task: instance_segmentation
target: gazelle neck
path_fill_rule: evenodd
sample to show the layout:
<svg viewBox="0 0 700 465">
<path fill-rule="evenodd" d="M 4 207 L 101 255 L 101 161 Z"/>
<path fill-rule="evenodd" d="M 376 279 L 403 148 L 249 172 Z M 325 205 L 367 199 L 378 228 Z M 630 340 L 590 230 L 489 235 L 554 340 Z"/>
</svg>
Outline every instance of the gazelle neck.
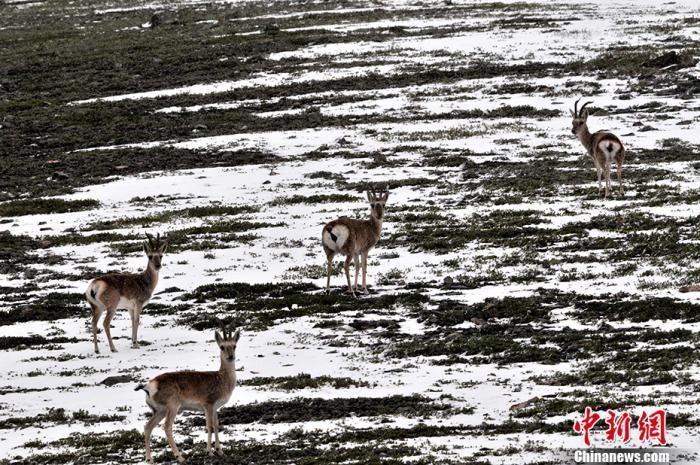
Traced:
<svg viewBox="0 0 700 465">
<path fill-rule="evenodd" d="M 592 135 L 588 129 L 587 124 L 583 124 L 577 133 L 577 137 L 584 146 L 588 152 L 592 152 Z"/>
<path fill-rule="evenodd" d="M 225 356 L 223 353 L 221 356 L 220 369 L 219 371 L 225 375 L 230 380 L 235 383 L 236 375 L 235 364 L 235 360 L 230 362 L 226 360 Z"/>
<path fill-rule="evenodd" d="M 156 270 L 150 259 L 149 261 L 148 259 L 147 266 L 142 275 L 144 279 L 151 289 L 155 289 L 158 281 L 159 275 L 159 270 Z"/>
<path fill-rule="evenodd" d="M 381 234 L 382 224 L 382 219 L 377 218 L 376 216 L 372 215 L 368 221 L 370 226 L 371 226 L 371 230 L 374 236 L 374 243 L 378 242 L 379 239 Z"/>
</svg>

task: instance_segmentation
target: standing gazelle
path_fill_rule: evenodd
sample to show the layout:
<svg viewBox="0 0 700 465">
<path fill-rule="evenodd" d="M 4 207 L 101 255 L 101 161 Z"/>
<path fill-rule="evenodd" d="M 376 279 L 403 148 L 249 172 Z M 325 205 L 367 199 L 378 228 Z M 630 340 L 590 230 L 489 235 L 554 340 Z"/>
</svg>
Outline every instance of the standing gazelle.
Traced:
<svg viewBox="0 0 700 465">
<path fill-rule="evenodd" d="M 322 232 L 322 243 L 327 259 L 327 283 L 326 290 L 329 291 L 332 268 L 332 260 L 337 253 L 345 255 L 344 268 L 349 291 L 354 297 L 357 286 L 361 255 L 362 259 L 362 283 L 365 295 L 369 292 L 366 283 L 368 253 L 377 244 L 381 232 L 385 206 L 389 193 L 385 192 L 378 197 L 373 186 L 367 192 L 367 196 L 371 209 L 371 217 L 366 220 L 361 220 L 342 217 L 325 225 Z M 349 264 L 354 260 L 355 271 L 355 283 L 352 287 L 349 272 Z"/>
<path fill-rule="evenodd" d="M 575 102 L 574 110 L 570 112 L 573 118 L 572 127 L 572 132 L 578 138 L 592 158 L 597 171 L 599 184 L 599 192 L 603 191 L 602 182 L 602 178 L 605 177 L 605 197 L 607 198 L 611 187 L 610 174 L 612 159 L 616 162 L 620 195 L 624 195 L 622 176 L 622 169 L 625 153 L 624 146 L 618 137 L 608 131 L 602 130 L 591 134 L 587 125 L 587 119 L 589 114 L 585 107 L 593 102 L 587 102 L 583 104 L 579 110 L 577 106 L 580 99 Z"/>
<path fill-rule="evenodd" d="M 155 239 L 150 234 L 146 234 L 148 241 L 143 243 L 143 249 L 148 258 L 147 268 L 141 273 L 113 273 L 96 278 L 91 281 L 86 292 L 86 297 L 91 308 L 92 324 L 92 331 L 95 353 L 99 353 L 97 338 L 97 324 L 102 313 L 106 312 L 103 325 L 111 351 L 117 351 L 113 343 L 110 330 L 110 323 L 118 309 L 128 309 L 132 325 L 132 348 L 138 348 L 137 332 L 140 321 L 140 315 L 144 306 L 150 299 L 158 281 L 159 271 L 162 265 L 162 256 L 168 248 L 168 239 L 160 243 L 160 233 Z"/>
<path fill-rule="evenodd" d="M 216 371 L 184 371 L 164 373 L 154 378 L 144 385 L 137 386 L 135 390 L 143 390 L 147 393 L 146 402 L 153 413 L 144 428 L 146 461 L 152 463 L 150 438 L 153 428 L 166 418 L 164 428 L 168 442 L 177 460 L 183 463 L 185 459 L 174 441 L 173 432 L 173 424 L 178 411 L 182 409 L 203 411 L 206 416 L 206 424 L 208 436 L 207 451 L 212 456 L 211 439 L 213 431 L 215 436 L 215 445 L 219 455 L 223 455 L 218 433 L 219 427 L 217 410 L 230 399 L 236 383 L 235 360 L 235 349 L 240 336 L 240 329 L 231 334 L 230 330 L 223 329 L 223 334 L 215 331 L 215 339 L 220 349 L 220 369 Z"/>
</svg>

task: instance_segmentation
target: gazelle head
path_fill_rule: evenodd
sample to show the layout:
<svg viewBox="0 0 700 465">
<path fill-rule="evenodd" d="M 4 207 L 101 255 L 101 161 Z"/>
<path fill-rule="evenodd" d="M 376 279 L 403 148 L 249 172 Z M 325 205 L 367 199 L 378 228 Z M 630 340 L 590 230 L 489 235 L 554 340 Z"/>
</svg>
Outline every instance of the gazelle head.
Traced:
<svg viewBox="0 0 700 465">
<path fill-rule="evenodd" d="M 570 110 L 570 113 L 573 119 L 572 124 L 572 134 L 577 135 L 581 128 L 585 126 L 588 118 L 589 114 L 588 110 L 585 110 L 585 107 L 594 102 L 587 102 L 582 105 L 580 109 L 577 108 L 580 100 L 579 98 L 575 103 L 573 110 Z"/>
<path fill-rule="evenodd" d="M 235 359 L 235 349 L 240 336 L 240 328 L 231 334 L 231 330 L 227 328 L 223 328 L 221 333 L 218 331 L 215 332 L 215 339 L 220 349 L 222 360 L 232 364 Z"/>
<path fill-rule="evenodd" d="M 389 195 L 388 191 L 383 192 L 378 196 L 373 186 L 370 186 L 367 192 L 367 197 L 370 204 L 372 217 L 381 220 L 383 219 L 385 204 L 387 200 Z"/>
<path fill-rule="evenodd" d="M 169 243 L 167 238 L 161 242 L 160 235 L 159 232 L 155 239 L 151 234 L 146 233 L 147 241 L 144 241 L 143 246 L 144 253 L 148 256 L 149 262 L 149 266 L 152 266 L 155 270 L 159 270 L 162 266 L 162 256 L 166 251 Z"/>
</svg>

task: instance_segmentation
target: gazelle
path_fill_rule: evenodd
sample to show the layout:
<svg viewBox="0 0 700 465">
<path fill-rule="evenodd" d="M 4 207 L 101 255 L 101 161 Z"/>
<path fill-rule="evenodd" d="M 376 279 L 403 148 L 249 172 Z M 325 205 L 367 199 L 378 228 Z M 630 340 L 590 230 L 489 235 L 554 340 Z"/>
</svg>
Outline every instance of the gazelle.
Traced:
<svg viewBox="0 0 700 465">
<path fill-rule="evenodd" d="M 368 253 L 378 242 L 381 232 L 385 206 L 389 193 L 385 192 L 377 196 L 374 187 L 370 187 L 367 191 L 367 198 L 371 208 L 371 215 L 369 219 L 361 220 L 342 217 L 325 225 L 322 232 L 322 243 L 327 259 L 327 283 L 326 290 L 329 291 L 332 268 L 332 261 L 336 253 L 346 255 L 344 267 L 349 291 L 354 297 L 357 286 L 361 255 L 362 259 L 362 282 L 364 293 L 368 294 L 366 280 Z M 352 287 L 348 268 L 351 261 L 354 261 L 355 273 L 355 283 Z"/>
<path fill-rule="evenodd" d="M 622 169 L 625 153 L 624 146 L 618 137 L 608 131 L 602 130 L 591 134 L 587 125 L 587 119 L 589 114 L 585 107 L 593 102 L 587 102 L 582 105 L 580 109 L 577 109 L 579 99 L 575 101 L 574 110 L 570 112 L 573 118 L 572 125 L 572 132 L 578 138 L 592 158 L 597 171 L 599 184 L 599 192 L 603 191 L 602 182 L 603 177 L 605 177 L 605 197 L 608 197 L 611 184 L 610 177 L 610 172 L 612 160 L 616 162 L 620 195 L 624 195 L 624 191 L 622 177 Z"/>
<path fill-rule="evenodd" d="M 150 299 L 158 281 L 159 274 L 162 264 L 162 256 L 168 248 L 168 239 L 161 243 L 159 234 L 155 239 L 150 234 L 146 234 L 148 241 L 143 243 L 143 249 L 148 258 L 147 268 L 141 273 L 113 273 L 96 278 L 91 281 L 86 292 L 86 297 L 91 308 L 92 324 L 92 333 L 95 353 L 99 353 L 99 348 L 97 340 L 97 324 L 103 312 L 106 312 L 103 325 L 111 351 L 117 351 L 113 343 L 110 330 L 110 323 L 118 309 L 128 309 L 132 325 L 132 348 L 138 348 L 137 332 L 140 321 L 140 315 L 144 306 Z"/>
<path fill-rule="evenodd" d="M 182 409 L 203 411 L 206 416 L 206 423 L 208 436 L 207 451 L 212 456 L 211 439 L 213 430 L 215 437 L 215 445 L 219 455 L 223 455 L 218 433 L 219 427 L 217 410 L 229 401 L 236 384 L 235 359 L 235 349 L 240 336 L 240 329 L 231 334 L 230 330 L 223 329 L 223 334 L 215 331 L 215 339 L 220 349 L 221 362 L 219 371 L 184 371 L 164 373 L 154 378 L 144 385 L 137 386 L 135 390 L 143 390 L 147 393 L 146 402 L 153 412 L 144 429 L 146 461 L 153 464 L 150 441 L 153 428 L 166 418 L 164 428 L 168 442 L 177 460 L 182 463 L 185 459 L 173 439 L 173 424 L 178 411 Z"/>
</svg>

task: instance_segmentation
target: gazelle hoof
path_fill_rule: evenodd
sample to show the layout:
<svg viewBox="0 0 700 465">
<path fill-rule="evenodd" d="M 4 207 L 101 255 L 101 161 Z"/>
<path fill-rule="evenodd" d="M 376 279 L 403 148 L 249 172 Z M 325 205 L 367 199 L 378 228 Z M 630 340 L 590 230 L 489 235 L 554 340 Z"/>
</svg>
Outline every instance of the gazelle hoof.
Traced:
<svg viewBox="0 0 700 465">
<path fill-rule="evenodd" d="M 110 348 L 111 352 L 115 353 L 119 351 L 115 348 L 111 348 L 111 350 Z"/>
<path fill-rule="evenodd" d="M 185 460 L 184 456 L 180 455 L 176 457 L 177 461 L 180 463 L 184 463 L 185 461 Z"/>
<path fill-rule="evenodd" d="M 217 448 L 217 453 L 220 457 L 224 457 L 225 455 L 223 449 L 219 448 L 218 450 Z"/>
</svg>

